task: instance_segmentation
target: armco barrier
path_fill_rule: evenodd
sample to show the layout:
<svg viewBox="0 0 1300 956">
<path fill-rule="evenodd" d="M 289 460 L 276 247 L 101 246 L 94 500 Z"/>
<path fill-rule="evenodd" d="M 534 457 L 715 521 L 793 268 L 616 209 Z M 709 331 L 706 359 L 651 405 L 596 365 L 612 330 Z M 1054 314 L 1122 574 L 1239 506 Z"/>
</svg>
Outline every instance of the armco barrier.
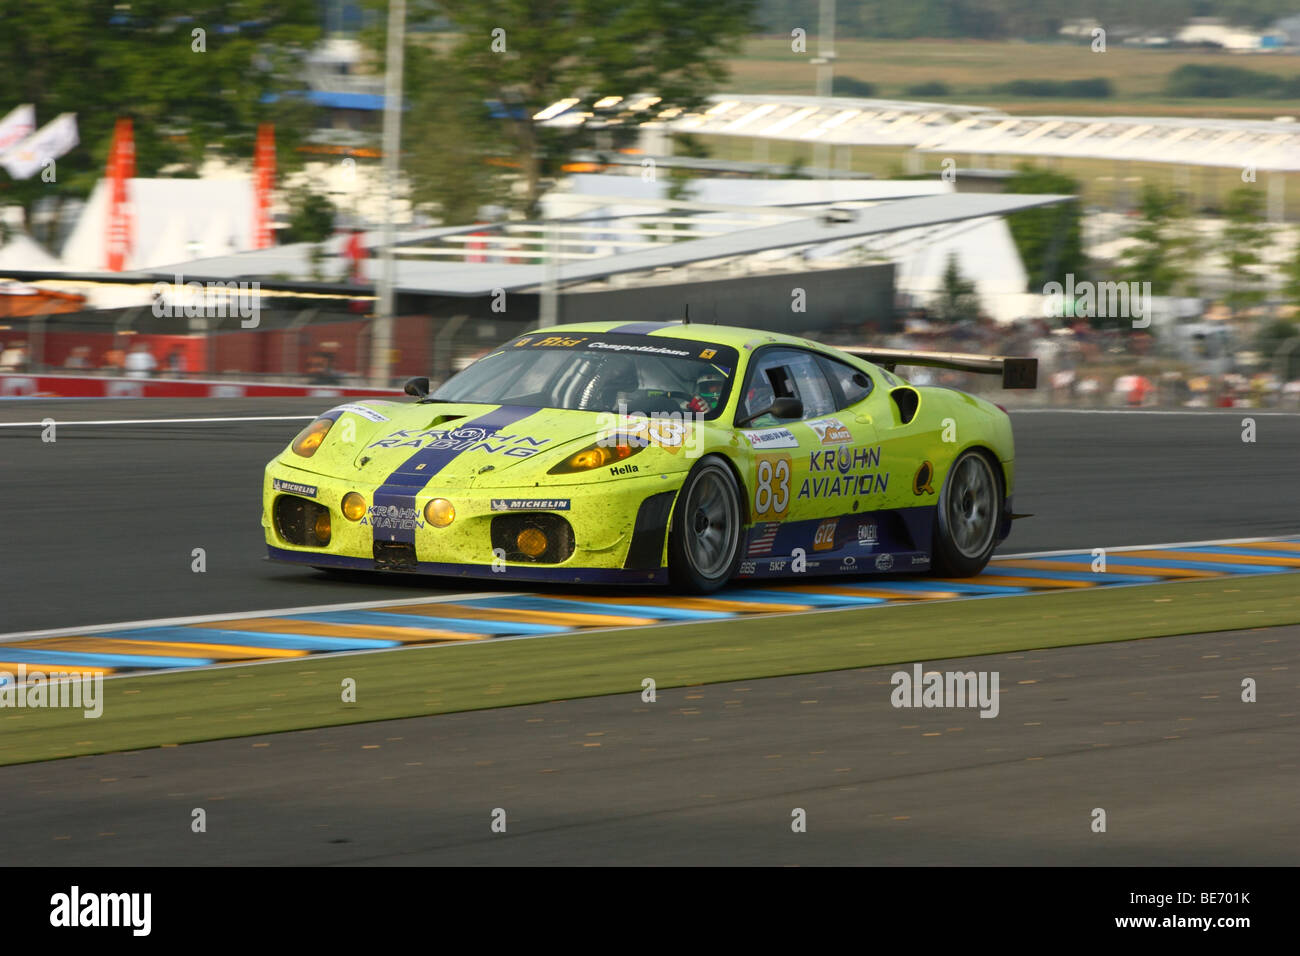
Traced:
<svg viewBox="0 0 1300 956">
<path fill-rule="evenodd" d="M 344 396 L 389 397 L 402 394 L 399 390 L 358 387 L 347 385 L 291 385 L 228 381 L 205 381 L 172 379 L 0 373 L 0 398 L 37 397 L 140 398 L 208 397 L 215 398 L 293 396 L 339 397 Z"/>
</svg>

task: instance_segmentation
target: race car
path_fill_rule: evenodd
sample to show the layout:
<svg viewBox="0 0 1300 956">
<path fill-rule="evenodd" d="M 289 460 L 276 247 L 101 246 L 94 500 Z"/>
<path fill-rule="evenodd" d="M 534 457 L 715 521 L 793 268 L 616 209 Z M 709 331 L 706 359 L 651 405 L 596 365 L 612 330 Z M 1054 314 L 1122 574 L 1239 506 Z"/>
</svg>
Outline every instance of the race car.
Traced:
<svg viewBox="0 0 1300 956">
<path fill-rule="evenodd" d="M 524 581 L 666 584 L 683 593 L 709 593 L 737 578 L 929 572 L 961 578 L 979 573 L 1011 527 L 1015 453 L 1010 418 L 1000 406 L 949 387 L 912 386 L 893 371 L 899 365 L 925 365 L 1002 374 L 1004 387 L 1035 387 L 1036 360 L 829 346 L 787 334 L 713 325 L 603 322 L 565 325 L 526 333 L 489 352 L 431 392 L 428 378 L 411 379 L 405 390 L 415 401 L 368 400 L 340 405 L 314 419 L 265 469 L 262 520 L 270 558 L 326 569 L 373 570 Z"/>
</svg>

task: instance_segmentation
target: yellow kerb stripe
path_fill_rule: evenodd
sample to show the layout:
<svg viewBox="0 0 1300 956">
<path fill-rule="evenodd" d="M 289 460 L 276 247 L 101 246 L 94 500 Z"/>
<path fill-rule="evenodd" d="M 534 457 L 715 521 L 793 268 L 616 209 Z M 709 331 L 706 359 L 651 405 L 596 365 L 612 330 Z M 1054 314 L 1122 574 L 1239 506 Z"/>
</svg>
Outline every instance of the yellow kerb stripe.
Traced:
<svg viewBox="0 0 1300 956">
<path fill-rule="evenodd" d="M 154 655 L 191 658 L 211 658 L 220 660 L 264 658 L 283 658 L 305 656 L 306 651 L 250 647 L 239 645 L 133 640 L 87 636 L 39 640 L 11 646 L 33 649 L 82 653 L 102 653 Z"/>
<path fill-rule="evenodd" d="M 929 591 L 893 591 L 881 588 L 858 588 L 847 586 L 825 585 L 776 586 L 773 590 L 843 596 L 872 597 L 890 600 L 924 600 L 945 599 L 957 597 L 957 592 L 939 590 Z"/>
<path fill-rule="evenodd" d="M 1125 557 L 1170 559 L 1188 561 L 1200 561 L 1224 564 L 1261 565 L 1300 567 L 1300 557 L 1291 557 L 1280 555 L 1275 557 L 1211 552 L 1158 550 L 1124 552 Z"/>
<path fill-rule="evenodd" d="M 54 671 L 58 671 L 89 676 L 97 674 L 106 675 L 113 673 L 115 669 L 104 667 L 93 667 L 61 664 L 37 664 L 27 663 L 23 665 L 29 671 L 40 671 L 45 674 Z M 0 669 L 16 676 L 20 664 L 0 661 Z"/>
<path fill-rule="evenodd" d="M 387 639 L 408 643 L 419 643 L 437 640 L 458 641 L 483 639 L 486 635 L 469 634 L 433 628 L 397 627 L 378 625 L 348 625 L 295 619 L 265 618 L 191 625 L 197 628 L 227 629 L 234 628 L 250 631 L 324 637 Z"/>
<path fill-rule="evenodd" d="M 598 611 L 586 612 L 520 610 L 469 606 L 454 604 L 436 604 L 384 608 L 385 613 L 394 612 L 419 617 L 433 617 L 442 616 L 521 623 L 536 623 L 578 626 L 634 626 L 656 623 L 658 618 L 603 613 Z"/>
<path fill-rule="evenodd" d="M 1222 572 L 1200 569 L 1167 568 L 1108 560 L 1106 566 L 1106 573 L 1133 574 L 1168 577 L 1182 577 L 1193 578 L 1222 576 Z M 1024 569 L 1034 569 L 1081 572 L 1082 567 L 1054 561 L 1025 559 L 1013 561 L 996 561 L 993 565 L 999 568 Z M 1102 577 L 1103 573 L 1098 573 L 1098 578 Z"/>
</svg>

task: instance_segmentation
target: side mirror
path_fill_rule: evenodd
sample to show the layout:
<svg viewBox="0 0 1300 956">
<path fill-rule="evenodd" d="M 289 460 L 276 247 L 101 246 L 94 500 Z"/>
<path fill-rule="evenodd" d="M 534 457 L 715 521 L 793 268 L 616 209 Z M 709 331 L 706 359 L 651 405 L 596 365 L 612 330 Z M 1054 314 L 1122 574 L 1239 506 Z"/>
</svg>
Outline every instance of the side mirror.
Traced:
<svg viewBox="0 0 1300 956">
<path fill-rule="evenodd" d="M 404 392 L 409 395 L 422 399 L 427 397 L 429 393 L 430 381 L 428 377 L 415 377 L 408 380 L 404 386 Z"/>
<path fill-rule="evenodd" d="M 781 397 L 774 400 L 767 412 L 779 419 L 801 419 L 804 413 L 802 401 L 796 398 L 788 397 Z"/>
<path fill-rule="evenodd" d="M 744 427 L 754 420 L 765 415 L 770 414 L 779 419 L 801 419 L 803 415 L 803 405 L 800 399 L 789 397 L 780 397 L 775 399 L 769 407 L 750 415 L 736 423 L 736 427 Z"/>
</svg>

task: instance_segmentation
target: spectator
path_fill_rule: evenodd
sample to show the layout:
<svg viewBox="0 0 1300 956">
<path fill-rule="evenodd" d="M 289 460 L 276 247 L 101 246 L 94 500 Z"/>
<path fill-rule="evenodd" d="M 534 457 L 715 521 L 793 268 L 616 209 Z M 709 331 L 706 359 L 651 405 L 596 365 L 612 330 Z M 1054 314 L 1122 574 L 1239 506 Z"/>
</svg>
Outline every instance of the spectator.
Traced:
<svg viewBox="0 0 1300 956">
<path fill-rule="evenodd" d="M 28 362 L 26 342 L 16 341 L 10 344 L 0 352 L 0 371 L 11 372 L 19 372 L 26 371 Z"/>
<path fill-rule="evenodd" d="M 90 355 L 90 346 L 77 346 L 72 349 L 64 363 L 64 368 L 73 370 L 82 369 L 89 369 L 91 365 L 89 357 Z"/>
<path fill-rule="evenodd" d="M 177 345 L 172 348 L 167 357 L 165 364 L 165 369 L 168 373 L 184 375 L 186 368 L 184 350 L 181 345 Z"/>
<path fill-rule="evenodd" d="M 116 375 L 121 372 L 125 363 L 125 352 L 119 347 L 115 345 L 105 352 L 103 365 L 102 368 Z"/>
<path fill-rule="evenodd" d="M 342 380 L 334 365 L 338 347 L 337 343 L 327 342 L 321 344 L 317 351 L 311 354 L 308 359 L 306 369 L 311 384 L 332 385 L 337 384 Z"/>
<path fill-rule="evenodd" d="M 147 378 L 152 376 L 158 365 L 157 361 L 145 342 L 137 342 L 126 357 L 125 362 L 126 376 L 133 378 Z"/>
</svg>

